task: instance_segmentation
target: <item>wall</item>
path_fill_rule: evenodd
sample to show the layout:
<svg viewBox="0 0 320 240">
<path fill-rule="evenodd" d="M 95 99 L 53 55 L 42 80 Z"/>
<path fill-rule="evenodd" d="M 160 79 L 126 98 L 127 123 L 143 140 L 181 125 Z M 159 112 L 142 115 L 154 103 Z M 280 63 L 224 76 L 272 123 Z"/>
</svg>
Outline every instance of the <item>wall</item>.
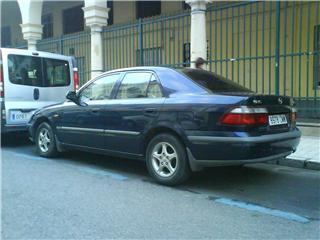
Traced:
<svg viewBox="0 0 320 240">
<path fill-rule="evenodd" d="M 12 45 L 17 45 L 17 44 L 22 42 L 23 40 L 20 24 L 22 23 L 21 15 L 17 1 L 4 1 L 2 2 L 1 11 L 1 27 L 6 26 L 10 26 L 11 32 L 11 37 Z"/>
</svg>

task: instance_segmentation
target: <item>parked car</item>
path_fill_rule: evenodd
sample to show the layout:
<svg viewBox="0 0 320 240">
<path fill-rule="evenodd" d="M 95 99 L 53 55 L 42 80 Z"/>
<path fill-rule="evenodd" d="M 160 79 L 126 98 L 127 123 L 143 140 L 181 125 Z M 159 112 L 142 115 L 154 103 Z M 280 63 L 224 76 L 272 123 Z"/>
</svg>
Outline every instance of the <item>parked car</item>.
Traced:
<svg viewBox="0 0 320 240">
<path fill-rule="evenodd" d="M 1 117 L 1 133 L 16 131 L 27 131 L 27 124 L 34 111 L 42 107 L 64 101 L 66 93 L 70 90 L 75 89 L 78 84 L 78 74 L 74 58 L 61 55 L 37 51 L 4 48 L 0 48 L 0 95 Z"/>
<path fill-rule="evenodd" d="M 78 92 L 70 91 L 64 103 L 44 108 L 36 112 L 31 119 L 29 131 L 31 138 L 35 141 L 38 153 L 44 157 L 52 157 L 65 149 L 75 149 L 146 161 L 149 174 L 162 184 L 171 185 L 178 184 L 187 179 L 192 171 L 198 171 L 205 167 L 263 162 L 285 157 L 295 151 L 301 136 L 300 132 L 296 127 L 296 112 L 293 106 L 293 101 L 288 97 L 256 94 L 233 82 L 208 71 L 184 68 L 179 70 L 161 67 L 138 67 L 111 71 L 100 75 L 83 86 Z"/>
</svg>

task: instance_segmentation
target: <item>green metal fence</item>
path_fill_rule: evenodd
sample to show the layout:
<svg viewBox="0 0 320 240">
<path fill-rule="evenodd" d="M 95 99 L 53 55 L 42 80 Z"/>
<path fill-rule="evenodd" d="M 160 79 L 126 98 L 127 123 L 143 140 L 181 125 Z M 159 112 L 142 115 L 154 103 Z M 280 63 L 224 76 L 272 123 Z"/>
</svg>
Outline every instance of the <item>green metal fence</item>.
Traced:
<svg viewBox="0 0 320 240">
<path fill-rule="evenodd" d="M 90 45 L 91 40 L 90 36 L 90 32 L 83 32 L 74 34 L 67 35 L 63 35 L 59 37 L 47 39 L 40 40 L 37 44 L 37 49 L 41 51 L 63 54 L 63 55 L 74 56 L 77 61 L 79 76 L 80 85 L 82 85 L 90 79 L 90 56 L 91 58 Z"/>
<path fill-rule="evenodd" d="M 316 118 L 320 118 L 320 15 L 320 2 L 268 2 L 252 1 L 227 3 L 215 2 L 209 5 L 206 12 L 207 30 L 207 59 L 208 69 L 233 80 L 259 93 L 292 96 L 296 101 L 301 116 Z M 104 70 L 143 65 L 152 65 L 178 67 L 190 65 L 190 11 L 186 11 L 168 16 L 161 16 L 137 20 L 126 24 L 109 26 L 103 29 L 102 35 L 103 43 Z M 76 56 L 79 65 L 81 85 L 90 78 L 90 31 L 38 41 L 38 50 L 53 52 Z"/>
<path fill-rule="evenodd" d="M 209 70 L 223 75 L 259 93 L 282 95 L 294 97 L 301 115 L 320 118 L 320 101 L 319 94 L 320 88 L 319 69 L 320 33 L 319 2 L 257 2 L 241 2 L 226 5 L 216 4 L 210 5 L 207 11 L 208 56 Z"/>
<path fill-rule="evenodd" d="M 190 12 L 184 12 L 171 16 L 162 16 L 144 19 L 140 19 L 132 23 L 118 26 L 113 26 L 105 28 L 103 32 L 104 66 L 106 70 L 117 68 L 144 65 L 171 66 L 183 66 L 189 64 L 189 59 L 183 54 L 183 50 L 187 43 L 189 45 L 190 29 Z M 187 54 L 190 54 L 188 50 Z"/>
</svg>

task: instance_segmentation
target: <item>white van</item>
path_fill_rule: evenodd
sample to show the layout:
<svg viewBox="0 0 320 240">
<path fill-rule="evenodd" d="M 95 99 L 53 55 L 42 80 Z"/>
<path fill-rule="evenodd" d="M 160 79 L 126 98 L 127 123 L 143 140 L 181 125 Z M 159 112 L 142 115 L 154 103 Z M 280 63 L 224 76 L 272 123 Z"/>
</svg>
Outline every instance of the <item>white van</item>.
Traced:
<svg viewBox="0 0 320 240">
<path fill-rule="evenodd" d="M 27 124 L 34 111 L 45 106 L 64 101 L 66 94 L 69 90 L 76 90 L 79 84 L 78 79 L 78 74 L 74 58 L 66 56 L 44 52 L 5 48 L 0 48 L 0 93 L 1 115 L 1 133 L 16 131 L 22 131 L 27 130 Z"/>
</svg>

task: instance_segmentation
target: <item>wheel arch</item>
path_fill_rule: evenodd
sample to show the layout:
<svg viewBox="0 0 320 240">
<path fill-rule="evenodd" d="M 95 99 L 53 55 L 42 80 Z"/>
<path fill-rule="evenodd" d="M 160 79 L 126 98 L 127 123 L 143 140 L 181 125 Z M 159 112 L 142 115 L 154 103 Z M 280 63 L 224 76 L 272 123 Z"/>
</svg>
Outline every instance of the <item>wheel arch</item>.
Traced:
<svg viewBox="0 0 320 240">
<path fill-rule="evenodd" d="M 42 116 L 38 118 L 37 119 L 33 125 L 32 134 L 33 137 L 35 137 L 36 132 L 38 128 L 41 123 L 45 122 L 52 126 L 52 122 L 49 120 L 50 119 L 44 116 Z"/>
<path fill-rule="evenodd" d="M 145 154 L 146 150 L 151 139 L 157 135 L 164 133 L 170 134 L 176 137 L 184 146 L 185 147 L 187 147 L 187 141 L 185 136 L 182 131 L 178 128 L 171 127 L 167 125 L 159 125 L 148 130 L 144 136 L 143 147 L 142 152 L 143 150 L 143 154 Z"/>
</svg>

